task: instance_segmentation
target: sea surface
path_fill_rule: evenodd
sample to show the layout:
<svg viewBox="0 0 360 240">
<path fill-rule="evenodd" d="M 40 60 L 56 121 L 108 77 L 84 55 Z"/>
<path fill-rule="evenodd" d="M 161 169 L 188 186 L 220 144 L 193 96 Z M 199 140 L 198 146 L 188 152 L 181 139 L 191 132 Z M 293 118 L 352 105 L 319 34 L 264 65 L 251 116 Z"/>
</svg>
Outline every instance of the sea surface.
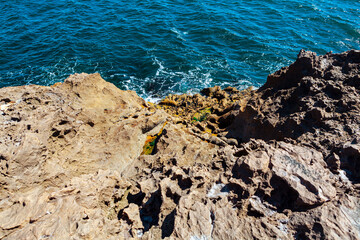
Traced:
<svg viewBox="0 0 360 240">
<path fill-rule="evenodd" d="M 261 0 L 171 0 L 58 0 L 54 1 L 42 0 L 0 0 L 0 87 L 30 84 L 50 85 L 63 80 L 71 74 L 83 72 L 90 73 L 99 72 L 104 79 L 113 83 L 122 89 L 134 90 L 143 97 L 150 99 L 160 98 L 170 93 L 195 93 L 206 87 L 217 85 L 245 88 L 251 85 L 258 87 L 265 83 L 267 75 L 293 62 L 301 49 L 311 50 L 321 54 L 331 51 L 340 52 L 352 49 L 360 49 L 360 1 L 352 0 Z"/>
</svg>

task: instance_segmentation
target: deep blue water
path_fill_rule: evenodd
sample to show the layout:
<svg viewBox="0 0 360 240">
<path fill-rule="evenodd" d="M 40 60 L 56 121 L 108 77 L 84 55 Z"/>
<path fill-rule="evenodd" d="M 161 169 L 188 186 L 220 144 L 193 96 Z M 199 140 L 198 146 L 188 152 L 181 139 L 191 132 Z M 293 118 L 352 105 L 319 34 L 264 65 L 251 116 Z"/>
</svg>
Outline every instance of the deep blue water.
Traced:
<svg viewBox="0 0 360 240">
<path fill-rule="evenodd" d="M 131 0 L 127 1 L 103 0 L 59 0 L 55 1 L 39 0 L 0 0 L 0 87 L 27 84 L 36 84 L 49 85 L 63 80 L 70 74 L 78 72 L 99 72 L 104 79 L 112 82 L 122 89 L 136 90 L 143 97 L 161 97 L 170 93 L 196 92 L 205 87 L 216 85 L 231 85 L 242 88 L 252 85 L 259 86 L 265 82 L 268 74 L 294 61 L 300 49 L 311 50 L 321 54 L 331 51 L 340 52 L 352 49 L 360 49 L 360 1 L 350 0 L 334 1 L 326 0 L 309 1 L 291 0 L 264 0 L 260 1 L 248 0 Z"/>
</svg>

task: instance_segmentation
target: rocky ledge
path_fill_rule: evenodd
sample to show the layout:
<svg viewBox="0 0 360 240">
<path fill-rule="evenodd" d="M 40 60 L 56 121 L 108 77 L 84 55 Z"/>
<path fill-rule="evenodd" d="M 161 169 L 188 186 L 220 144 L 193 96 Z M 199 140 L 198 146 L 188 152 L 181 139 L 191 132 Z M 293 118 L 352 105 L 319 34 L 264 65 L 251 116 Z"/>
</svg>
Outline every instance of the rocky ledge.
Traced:
<svg viewBox="0 0 360 240">
<path fill-rule="evenodd" d="M 9 239 L 212 239 L 360 239 L 360 51 L 353 50 L 343 53 L 318 56 L 314 53 L 301 51 L 293 64 L 269 75 L 266 84 L 258 90 L 249 89 L 242 91 L 229 87 L 223 90 L 218 87 L 203 89 L 202 94 L 169 96 L 157 104 L 148 103 L 131 91 L 122 91 L 96 74 L 74 74 L 63 82 L 49 87 L 35 86 L 6 87 L 0 90 L 0 239 Z"/>
</svg>

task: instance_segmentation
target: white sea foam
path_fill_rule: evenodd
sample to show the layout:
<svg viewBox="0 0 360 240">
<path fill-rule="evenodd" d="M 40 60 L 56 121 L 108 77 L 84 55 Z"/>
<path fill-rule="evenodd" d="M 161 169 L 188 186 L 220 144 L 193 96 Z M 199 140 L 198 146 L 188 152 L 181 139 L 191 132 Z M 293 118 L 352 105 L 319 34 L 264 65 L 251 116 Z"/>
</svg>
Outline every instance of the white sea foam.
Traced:
<svg viewBox="0 0 360 240">
<path fill-rule="evenodd" d="M 183 36 L 188 34 L 188 32 L 184 32 L 180 31 L 174 27 L 170 29 L 172 30 L 171 31 L 177 35 L 177 38 L 182 39 L 180 40 L 186 41 Z"/>
<path fill-rule="evenodd" d="M 158 103 L 163 99 L 158 97 L 144 96 L 146 97 L 143 97 L 145 101 L 153 103 Z"/>
</svg>

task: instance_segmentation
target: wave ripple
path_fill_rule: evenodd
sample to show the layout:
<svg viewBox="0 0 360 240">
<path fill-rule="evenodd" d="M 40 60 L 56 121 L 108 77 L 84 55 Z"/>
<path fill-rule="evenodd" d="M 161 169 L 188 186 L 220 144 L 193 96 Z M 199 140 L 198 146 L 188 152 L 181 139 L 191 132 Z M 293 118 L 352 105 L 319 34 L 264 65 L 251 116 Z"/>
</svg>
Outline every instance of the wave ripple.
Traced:
<svg viewBox="0 0 360 240">
<path fill-rule="evenodd" d="M 264 83 L 268 74 L 293 61 L 301 48 L 323 54 L 330 51 L 341 52 L 350 49 L 359 49 L 360 29 L 359 21 L 360 1 L 349 0 L 339 1 L 322 0 L 316 1 L 302 1 L 298 0 L 280 1 L 267 0 L 261 1 L 208 0 L 196 1 L 141 0 L 125 1 L 103 0 L 60 0 L 54 1 L 36 0 L 20 0 L 15 3 L 3 0 L 0 6 L 0 87 L 28 84 L 37 84 L 48 85 L 63 80 L 70 74 L 77 72 L 98 72 L 107 80 L 112 82 L 121 88 L 134 90 L 144 97 L 162 97 L 170 93 L 198 92 L 202 88 L 215 85 L 225 86 L 230 85 L 242 88 L 252 85 L 259 86 Z"/>
</svg>

